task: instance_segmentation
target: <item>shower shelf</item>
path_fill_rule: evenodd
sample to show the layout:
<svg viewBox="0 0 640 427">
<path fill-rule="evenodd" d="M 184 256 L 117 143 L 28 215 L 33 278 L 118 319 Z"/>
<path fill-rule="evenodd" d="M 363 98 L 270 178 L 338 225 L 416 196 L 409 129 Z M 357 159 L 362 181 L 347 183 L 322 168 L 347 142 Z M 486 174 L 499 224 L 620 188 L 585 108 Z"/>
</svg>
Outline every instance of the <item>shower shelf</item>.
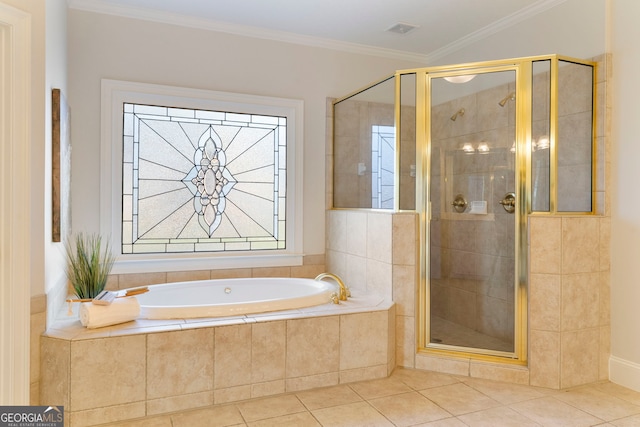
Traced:
<svg viewBox="0 0 640 427">
<path fill-rule="evenodd" d="M 487 221 L 494 221 L 495 217 L 495 214 L 491 213 L 479 215 L 477 214 L 464 213 L 446 212 L 441 212 L 438 219 L 445 220 L 464 220 Z M 432 220 L 437 220 L 437 218 L 433 216 Z"/>
</svg>

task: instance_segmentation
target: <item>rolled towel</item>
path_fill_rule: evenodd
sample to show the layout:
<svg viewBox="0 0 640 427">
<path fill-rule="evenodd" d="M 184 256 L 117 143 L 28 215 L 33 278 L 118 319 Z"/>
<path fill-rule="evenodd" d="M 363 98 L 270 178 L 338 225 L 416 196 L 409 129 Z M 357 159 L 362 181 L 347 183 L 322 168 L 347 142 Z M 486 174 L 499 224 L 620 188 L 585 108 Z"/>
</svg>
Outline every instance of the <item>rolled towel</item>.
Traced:
<svg viewBox="0 0 640 427">
<path fill-rule="evenodd" d="M 98 328 L 122 323 L 136 319 L 140 313 L 140 305 L 135 297 L 118 298 L 108 305 L 97 305 L 90 302 L 81 303 L 79 314 L 82 325 L 88 328 Z"/>
</svg>

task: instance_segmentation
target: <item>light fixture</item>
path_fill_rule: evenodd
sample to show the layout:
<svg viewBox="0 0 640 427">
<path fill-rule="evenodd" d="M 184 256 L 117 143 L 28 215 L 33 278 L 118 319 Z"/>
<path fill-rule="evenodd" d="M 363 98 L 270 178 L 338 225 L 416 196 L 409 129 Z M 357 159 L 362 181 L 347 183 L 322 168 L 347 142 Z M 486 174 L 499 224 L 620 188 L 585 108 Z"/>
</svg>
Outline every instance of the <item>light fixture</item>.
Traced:
<svg viewBox="0 0 640 427">
<path fill-rule="evenodd" d="M 466 154 L 470 154 L 474 153 L 475 150 L 472 144 L 470 143 L 464 143 L 462 147 L 462 149 Z"/>
<path fill-rule="evenodd" d="M 444 77 L 445 80 L 451 83 L 457 83 L 455 84 L 465 83 L 470 81 L 477 76 L 474 74 L 467 74 L 469 75 L 464 75 L 452 76 Z"/>
<path fill-rule="evenodd" d="M 490 150 L 488 144 L 485 142 L 480 142 L 477 149 L 479 153 L 484 154 L 488 153 Z"/>
</svg>

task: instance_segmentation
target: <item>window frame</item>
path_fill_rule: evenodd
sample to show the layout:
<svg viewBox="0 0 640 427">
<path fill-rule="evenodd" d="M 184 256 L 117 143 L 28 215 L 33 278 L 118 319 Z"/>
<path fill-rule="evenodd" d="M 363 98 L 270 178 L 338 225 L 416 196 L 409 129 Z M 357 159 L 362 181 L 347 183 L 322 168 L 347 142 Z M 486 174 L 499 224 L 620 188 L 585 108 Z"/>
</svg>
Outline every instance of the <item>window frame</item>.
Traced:
<svg viewBox="0 0 640 427">
<path fill-rule="evenodd" d="M 116 259 L 112 274 L 175 271 L 206 270 L 302 265 L 303 247 L 302 235 L 303 225 L 302 169 L 303 159 L 303 100 L 261 96 L 152 84 L 103 79 L 101 83 L 101 110 L 100 233 L 109 239 Z M 286 209 L 286 249 L 271 249 L 263 251 L 180 253 L 122 254 L 122 189 L 123 103 L 171 106 L 171 107 L 279 116 L 287 118 L 287 169 L 286 178 L 287 186 Z"/>
</svg>

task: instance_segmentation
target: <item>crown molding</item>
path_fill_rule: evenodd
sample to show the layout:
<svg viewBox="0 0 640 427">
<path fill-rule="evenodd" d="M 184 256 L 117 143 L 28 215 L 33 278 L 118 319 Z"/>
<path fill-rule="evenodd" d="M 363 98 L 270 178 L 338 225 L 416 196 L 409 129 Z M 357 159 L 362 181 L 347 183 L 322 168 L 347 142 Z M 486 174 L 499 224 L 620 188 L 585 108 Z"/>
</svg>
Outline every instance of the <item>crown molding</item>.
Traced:
<svg viewBox="0 0 640 427">
<path fill-rule="evenodd" d="M 427 54 L 422 54 L 316 37 L 302 35 L 287 32 L 229 23 L 143 8 L 138 8 L 113 4 L 100 0 L 67 0 L 69 8 L 84 11 L 124 17 L 192 28 L 220 32 L 242 36 L 340 51 L 358 54 L 410 61 L 426 64 L 432 64 L 438 60 L 479 41 L 559 5 L 568 0 L 541 0 L 512 14 L 498 20 L 451 43 Z"/>
<path fill-rule="evenodd" d="M 297 34 L 287 32 L 229 23 L 160 11 L 112 4 L 99 0 L 67 0 L 70 9 L 111 15 L 199 29 L 226 33 L 235 35 L 334 50 L 352 53 L 425 63 L 425 55 L 421 54 L 335 40 Z"/>
<path fill-rule="evenodd" d="M 496 21 L 457 40 L 425 55 L 428 64 L 432 64 L 438 60 L 477 42 L 510 27 L 557 6 L 568 0 L 541 0 L 533 4 Z"/>
</svg>

